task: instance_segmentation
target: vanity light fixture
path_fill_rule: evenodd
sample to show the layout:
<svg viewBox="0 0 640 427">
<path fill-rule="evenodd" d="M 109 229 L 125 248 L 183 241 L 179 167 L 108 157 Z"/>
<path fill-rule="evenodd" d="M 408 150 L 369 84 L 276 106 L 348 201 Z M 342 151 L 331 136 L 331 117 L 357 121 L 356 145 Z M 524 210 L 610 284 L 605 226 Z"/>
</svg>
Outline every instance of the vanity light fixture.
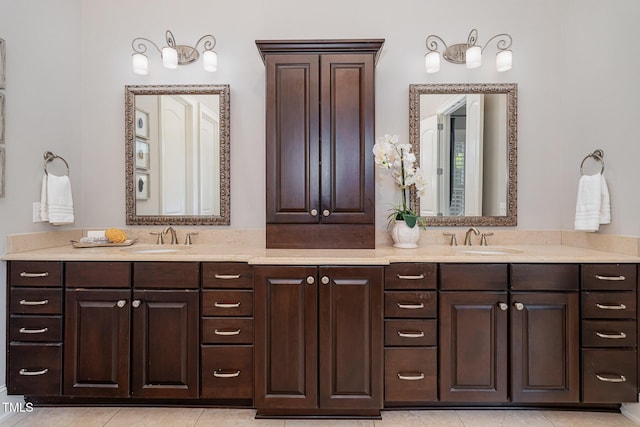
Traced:
<svg viewBox="0 0 640 427">
<path fill-rule="evenodd" d="M 200 52 L 197 47 L 202 43 L 202 47 L 203 67 L 205 71 L 214 72 L 217 70 L 217 54 L 213 49 L 216 44 L 216 38 L 212 35 L 205 35 L 200 38 L 193 47 L 186 45 L 177 45 L 174 37 L 170 30 L 166 30 L 166 46 L 161 49 L 152 41 L 146 38 L 135 38 L 132 42 L 133 53 L 132 58 L 133 71 L 137 74 L 144 75 L 148 75 L 148 58 L 146 54 L 148 47 L 147 42 L 156 48 L 161 55 L 164 67 L 171 69 L 176 69 L 178 65 L 184 65 L 192 63 L 198 60 L 200 56 Z"/>
<path fill-rule="evenodd" d="M 462 64 L 466 63 L 467 68 L 476 68 L 480 66 L 482 62 L 482 53 L 492 40 L 497 39 L 496 69 L 500 72 L 507 71 L 512 68 L 512 52 L 510 48 L 512 43 L 512 37 L 508 34 L 504 33 L 495 35 L 483 46 L 477 45 L 477 37 L 478 33 L 476 29 L 472 29 L 468 36 L 467 42 L 447 46 L 443 39 L 437 35 L 429 35 L 426 39 L 425 43 L 428 51 L 425 57 L 425 67 L 427 73 L 437 73 L 440 69 L 440 54 L 438 41 L 443 44 L 444 49 L 442 53 L 442 57 L 449 62 L 457 64 Z"/>
</svg>

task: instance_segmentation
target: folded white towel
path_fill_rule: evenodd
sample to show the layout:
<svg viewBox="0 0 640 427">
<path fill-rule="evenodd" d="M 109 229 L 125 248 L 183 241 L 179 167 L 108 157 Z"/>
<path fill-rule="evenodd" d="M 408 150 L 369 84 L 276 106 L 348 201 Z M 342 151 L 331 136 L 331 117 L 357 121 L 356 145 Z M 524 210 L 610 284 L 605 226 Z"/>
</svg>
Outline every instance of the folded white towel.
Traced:
<svg viewBox="0 0 640 427">
<path fill-rule="evenodd" d="M 579 181 L 574 226 L 575 230 L 593 232 L 598 230 L 600 224 L 609 224 L 611 219 L 610 210 L 610 203 L 609 194 L 606 181 L 602 174 L 594 175 L 582 175 Z"/>
<path fill-rule="evenodd" d="M 73 224 L 74 220 L 73 200 L 70 180 L 68 176 L 57 176 L 50 173 L 44 176 L 42 181 L 41 198 L 41 220 L 46 221 L 53 225 Z"/>
</svg>

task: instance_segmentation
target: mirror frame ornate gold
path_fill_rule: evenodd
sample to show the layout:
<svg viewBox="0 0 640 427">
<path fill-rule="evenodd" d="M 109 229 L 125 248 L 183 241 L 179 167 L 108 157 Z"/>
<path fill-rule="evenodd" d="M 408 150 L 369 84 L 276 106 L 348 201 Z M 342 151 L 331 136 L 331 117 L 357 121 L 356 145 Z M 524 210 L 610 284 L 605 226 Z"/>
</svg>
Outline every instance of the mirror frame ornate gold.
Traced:
<svg viewBox="0 0 640 427">
<path fill-rule="evenodd" d="M 126 225 L 230 225 L 230 89 L 228 84 L 221 85 L 125 85 L 125 153 Z M 136 204 L 134 184 L 135 165 L 134 160 L 135 132 L 135 95 L 166 95 L 168 94 L 199 95 L 220 95 L 220 207 L 221 211 L 219 216 L 178 215 L 164 216 L 160 215 L 156 216 L 136 215 Z"/>
<path fill-rule="evenodd" d="M 410 84 L 409 89 L 409 140 L 416 157 L 420 160 L 420 95 L 427 94 L 459 94 L 472 93 L 507 94 L 507 166 L 508 174 L 507 195 L 507 210 L 505 216 L 474 216 L 424 217 L 427 225 L 436 226 L 517 226 L 517 83 L 503 83 L 489 84 Z M 410 192 L 410 201 L 413 210 L 419 212 L 419 200 L 413 185 Z"/>
</svg>

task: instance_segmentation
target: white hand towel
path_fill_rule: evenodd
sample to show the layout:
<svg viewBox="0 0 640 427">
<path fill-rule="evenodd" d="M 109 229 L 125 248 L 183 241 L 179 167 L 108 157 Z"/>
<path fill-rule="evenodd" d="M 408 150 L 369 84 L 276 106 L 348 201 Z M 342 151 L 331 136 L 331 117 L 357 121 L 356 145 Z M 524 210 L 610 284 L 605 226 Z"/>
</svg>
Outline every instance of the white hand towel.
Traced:
<svg viewBox="0 0 640 427">
<path fill-rule="evenodd" d="M 43 178 L 41 197 L 41 219 L 48 222 L 53 225 L 73 224 L 74 220 L 73 200 L 70 180 L 68 176 L 57 176 L 50 173 Z"/>
<path fill-rule="evenodd" d="M 610 206 L 608 189 L 603 174 L 597 174 L 595 175 L 582 175 L 579 182 L 574 225 L 575 230 L 593 232 L 598 230 L 600 224 L 606 224 L 610 223 Z"/>
</svg>

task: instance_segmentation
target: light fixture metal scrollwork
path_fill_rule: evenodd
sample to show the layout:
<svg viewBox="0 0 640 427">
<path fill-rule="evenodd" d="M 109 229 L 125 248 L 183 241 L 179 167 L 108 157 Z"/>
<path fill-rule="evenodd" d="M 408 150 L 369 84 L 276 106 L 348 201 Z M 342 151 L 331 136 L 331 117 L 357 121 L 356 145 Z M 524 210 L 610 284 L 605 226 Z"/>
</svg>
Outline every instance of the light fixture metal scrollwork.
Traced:
<svg viewBox="0 0 640 427">
<path fill-rule="evenodd" d="M 132 40 L 132 47 L 134 52 L 132 56 L 133 70 L 135 74 L 148 75 L 148 58 L 146 54 L 149 44 L 156 48 L 161 55 L 164 67 L 171 69 L 176 69 L 178 65 L 184 65 L 192 63 L 198 60 L 200 56 L 199 45 L 202 44 L 203 67 L 205 71 L 214 72 L 217 70 L 217 53 L 213 50 L 216 44 L 216 40 L 214 36 L 209 34 L 201 37 L 193 47 L 188 45 L 178 45 L 171 31 L 167 30 L 165 35 L 166 37 L 166 46 L 161 48 L 152 41 L 146 38 L 139 37 Z"/>
<path fill-rule="evenodd" d="M 496 45 L 498 52 L 496 56 L 496 68 L 498 72 L 509 71 L 512 67 L 512 53 L 511 49 L 512 41 L 512 37 L 506 33 L 497 34 L 490 38 L 484 46 L 478 45 L 477 42 L 478 33 L 476 29 L 472 29 L 469 34 L 466 43 L 460 43 L 449 46 L 446 43 L 440 36 L 431 34 L 427 37 L 425 43 L 428 51 L 425 55 L 425 65 L 427 73 L 437 73 L 440 69 L 440 63 L 439 42 L 443 45 L 444 49 L 442 53 L 442 57 L 449 62 L 457 64 L 466 64 L 467 68 L 476 68 L 482 65 L 482 54 L 484 50 L 493 40 L 497 40 Z"/>
</svg>

